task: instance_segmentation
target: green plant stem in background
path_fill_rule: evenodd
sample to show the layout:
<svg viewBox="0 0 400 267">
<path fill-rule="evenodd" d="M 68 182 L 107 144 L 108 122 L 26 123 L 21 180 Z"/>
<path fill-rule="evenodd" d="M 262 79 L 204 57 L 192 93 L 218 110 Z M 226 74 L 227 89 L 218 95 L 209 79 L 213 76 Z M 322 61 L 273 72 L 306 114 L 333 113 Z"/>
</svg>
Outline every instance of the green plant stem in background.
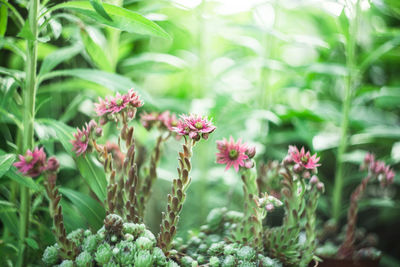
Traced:
<svg viewBox="0 0 400 267">
<path fill-rule="evenodd" d="M 116 72 L 117 62 L 118 64 L 119 52 L 119 47 L 120 35 L 121 31 L 117 29 L 111 28 L 107 28 L 108 35 L 109 51 L 110 60 L 112 67 L 113 71 Z M 110 2 L 116 6 L 122 7 L 123 1 L 121 0 L 114 0 Z"/>
<path fill-rule="evenodd" d="M 39 0 L 31 0 L 29 3 L 29 15 L 28 19 L 31 33 L 33 38 L 27 40 L 26 74 L 25 87 L 23 91 L 23 134 L 22 151 L 26 151 L 28 149 L 33 149 L 34 137 L 34 123 L 35 109 L 36 87 L 37 54 L 37 43 L 38 29 L 37 20 L 39 5 Z M 20 193 L 20 213 L 19 238 L 18 247 L 19 251 L 18 256 L 17 266 L 24 266 L 25 245 L 25 241 L 28 232 L 30 216 L 30 192 L 28 187 L 22 187 Z"/>
<path fill-rule="evenodd" d="M 349 19 L 349 28 L 346 45 L 346 64 L 348 71 L 345 87 L 345 97 L 343 105 L 342 118 L 340 141 L 337 154 L 336 171 L 332 199 L 332 206 L 333 204 L 332 215 L 333 219 L 337 222 L 340 216 L 341 204 L 343 185 L 343 156 L 346 151 L 348 143 L 348 134 L 349 118 L 354 90 L 355 79 L 356 73 L 355 68 L 356 38 L 358 27 L 358 17 L 360 10 L 359 0 L 354 5 L 355 10 L 354 17 Z"/>
</svg>

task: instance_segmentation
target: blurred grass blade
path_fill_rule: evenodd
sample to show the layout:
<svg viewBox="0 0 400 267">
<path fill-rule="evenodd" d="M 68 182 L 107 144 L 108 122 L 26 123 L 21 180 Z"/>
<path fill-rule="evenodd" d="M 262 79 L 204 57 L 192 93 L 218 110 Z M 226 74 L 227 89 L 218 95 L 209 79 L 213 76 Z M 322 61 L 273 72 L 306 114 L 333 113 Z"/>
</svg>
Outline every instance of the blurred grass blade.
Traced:
<svg viewBox="0 0 400 267">
<path fill-rule="evenodd" d="M 90 3 L 92 6 L 96 11 L 99 14 L 106 19 L 110 21 L 112 21 L 112 18 L 108 15 L 103 6 L 103 4 L 101 0 L 90 0 Z"/>
<path fill-rule="evenodd" d="M 24 176 L 19 173 L 15 167 L 11 167 L 5 174 L 5 176 L 9 177 L 12 180 L 18 183 L 23 186 L 25 186 L 33 190 L 34 191 L 41 191 L 42 189 L 42 187 L 35 182 L 32 178 Z"/>
<path fill-rule="evenodd" d="M 0 219 L 4 225 L 3 224 L 4 228 L 3 229 L 7 228 L 6 229 L 10 230 L 11 233 L 15 235 L 18 235 L 19 230 L 19 221 L 16 214 L 16 210 L 10 210 L 10 207 L 6 206 L 4 208 L 2 204 L 0 204 Z"/>
<path fill-rule="evenodd" d="M 89 155 L 77 157 L 72 150 L 72 145 L 69 141 L 73 139 L 72 133 L 75 132 L 75 129 L 61 122 L 49 119 L 41 119 L 36 122 L 42 124 L 50 131 L 53 130 L 56 136 L 63 146 L 66 151 L 72 156 L 73 156 L 77 164 L 79 170 L 82 176 L 85 180 L 91 189 L 101 201 L 104 201 L 106 197 L 106 193 L 107 181 L 102 167 L 98 163 L 97 165 L 95 159 Z"/>
<path fill-rule="evenodd" d="M 166 32 L 159 26 L 157 24 L 137 13 L 124 8 L 109 4 L 105 3 L 103 5 L 104 9 L 112 19 L 112 21 L 108 20 L 93 10 L 91 3 L 84 1 L 71 1 L 69 2 L 61 3 L 49 9 L 49 11 L 53 11 L 58 9 L 65 8 L 69 10 L 73 10 L 93 19 L 99 23 L 125 31 L 132 33 L 155 36 L 167 39 L 171 39 L 170 35 Z"/>
<path fill-rule="evenodd" d="M 2 37 L 4 36 L 7 29 L 8 15 L 8 10 L 7 6 L 1 3 L 0 4 L 0 37 Z"/>
<path fill-rule="evenodd" d="M 0 156 L 0 178 L 9 170 L 13 162 L 14 162 L 15 156 L 14 154 L 7 154 Z"/>
<path fill-rule="evenodd" d="M 64 188 L 59 188 L 60 192 L 68 198 L 74 205 L 79 211 L 83 217 L 87 220 L 90 227 L 97 230 L 102 226 L 105 215 L 105 211 L 103 207 L 96 201 L 90 197 L 86 195 L 76 191 L 70 189 Z"/>
<path fill-rule="evenodd" d="M 59 64 L 73 57 L 80 52 L 82 48 L 81 45 L 75 44 L 75 45 L 68 47 L 63 48 L 56 51 L 52 53 L 45 57 L 42 64 L 40 69 L 39 76 L 43 75 L 47 73 L 57 66 Z"/>
<path fill-rule="evenodd" d="M 96 43 L 87 32 L 82 30 L 81 33 L 82 40 L 85 46 L 86 51 L 95 65 L 102 70 L 110 72 L 113 72 L 113 69 L 109 59 L 101 46 Z"/>
</svg>

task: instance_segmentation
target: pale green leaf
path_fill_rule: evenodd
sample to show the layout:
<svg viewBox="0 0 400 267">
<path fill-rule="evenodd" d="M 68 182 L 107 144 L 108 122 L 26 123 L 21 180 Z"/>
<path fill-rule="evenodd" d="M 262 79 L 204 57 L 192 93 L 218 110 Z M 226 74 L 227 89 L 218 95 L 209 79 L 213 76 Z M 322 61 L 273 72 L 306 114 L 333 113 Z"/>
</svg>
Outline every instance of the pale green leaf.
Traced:
<svg viewBox="0 0 400 267">
<path fill-rule="evenodd" d="M 9 170 L 13 162 L 14 162 L 15 156 L 14 154 L 7 154 L 0 156 L 0 178 Z"/>
</svg>

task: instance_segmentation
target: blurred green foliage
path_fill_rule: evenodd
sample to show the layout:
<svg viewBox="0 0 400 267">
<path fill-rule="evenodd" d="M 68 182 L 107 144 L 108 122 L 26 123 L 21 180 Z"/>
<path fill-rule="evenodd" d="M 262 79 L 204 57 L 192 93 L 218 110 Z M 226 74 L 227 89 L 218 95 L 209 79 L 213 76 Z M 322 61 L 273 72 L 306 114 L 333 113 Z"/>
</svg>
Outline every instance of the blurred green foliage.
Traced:
<svg viewBox="0 0 400 267">
<path fill-rule="evenodd" d="M 240 178 L 234 173 L 215 164 L 215 141 L 232 135 L 257 146 L 257 159 L 260 163 L 284 157 L 289 144 L 304 145 L 321 155 L 320 177 L 326 184 L 327 191 L 318 210 L 321 220 L 331 217 L 331 197 L 335 172 L 346 80 L 349 70 L 346 64 L 346 43 L 350 20 L 354 14 L 349 1 L 322 0 L 255 0 L 241 1 L 219 0 L 111 0 L 106 2 L 137 12 L 157 24 L 123 24 L 123 16 L 104 3 L 105 14 L 93 12 L 88 0 L 83 7 L 70 2 L 63 4 L 65 9 L 53 8 L 59 1 L 50 1 L 39 22 L 41 32 L 38 48 L 38 88 L 36 104 L 35 139 L 50 154 L 59 157 L 62 169 L 58 179 L 65 197 L 62 202 L 68 230 L 89 226 L 96 229 L 101 219 L 88 216 L 86 204 L 103 217 L 102 209 L 96 199 L 104 197 L 104 179 L 95 165 L 92 174 L 74 157 L 68 141 L 74 128 L 94 117 L 93 104 L 98 98 L 135 87 L 146 101 L 143 110 L 170 110 L 177 113 L 199 113 L 211 116 L 218 128 L 208 141 L 195 148 L 193 180 L 182 215 L 180 233 L 186 238 L 186 230 L 202 225 L 210 208 L 222 206 L 236 210 L 241 209 L 242 198 Z M 359 26 L 355 36 L 355 70 L 356 80 L 349 118 L 349 145 L 344 157 L 343 222 L 350 193 L 363 176 L 357 169 L 366 151 L 372 151 L 398 169 L 400 160 L 400 3 L 395 0 L 360 0 Z M 18 129 L 22 124 L 21 101 L 20 95 L 26 57 L 25 39 L 30 37 L 23 29 L 27 0 L 12 1 L 0 0 L 0 154 L 14 153 L 21 138 Z M 400 265 L 397 224 L 400 219 L 399 179 L 396 175 L 394 187 L 384 192 L 386 201 L 374 201 L 381 193 L 373 188 L 369 193 L 368 205 L 363 205 L 358 224 L 380 236 L 379 248 L 384 251 L 382 266 Z M 18 215 L 17 184 L 24 180 L 13 168 L 2 170 L 9 158 L 2 156 L 0 170 L 0 207 L 1 219 L 0 260 L 12 261 L 17 249 L 13 240 L 17 236 Z M 39 264 L 41 252 L 54 241 L 50 231 L 51 220 L 46 211 L 47 202 L 37 180 L 24 184 L 34 189 L 31 229 L 29 233 L 29 259 Z M 156 233 L 164 208 L 171 180 L 176 174 L 176 157 L 179 146 L 177 141 L 171 140 L 165 146 L 157 180 L 146 221 Z M 149 152 L 155 144 L 155 133 L 146 131 L 137 124 L 135 136 Z M 105 129 L 106 136 L 116 141 L 114 129 Z M 107 14 L 119 20 L 108 21 Z"/>
</svg>

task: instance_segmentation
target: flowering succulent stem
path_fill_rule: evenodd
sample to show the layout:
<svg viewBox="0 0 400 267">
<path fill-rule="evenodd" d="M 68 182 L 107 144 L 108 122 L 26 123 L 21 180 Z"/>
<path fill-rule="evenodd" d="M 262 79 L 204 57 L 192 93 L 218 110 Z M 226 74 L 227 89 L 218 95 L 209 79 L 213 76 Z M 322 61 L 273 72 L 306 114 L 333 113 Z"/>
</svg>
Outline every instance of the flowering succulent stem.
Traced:
<svg viewBox="0 0 400 267">
<path fill-rule="evenodd" d="M 161 134 L 157 139 L 156 144 L 151 156 L 150 162 L 150 166 L 148 175 L 146 176 L 143 182 L 140 192 L 141 196 L 140 197 L 139 206 L 138 208 L 139 216 L 143 218 L 144 216 L 145 208 L 148 201 L 150 197 L 152 185 L 157 178 L 157 166 L 159 162 L 161 153 L 161 146 L 163 142 L 165 140 Z"/>
<path fill-rule="evenodd" d="M 244 196 L 244 216 L 241 229 L 239 229 L 240 233 L 240 241 L 244 244 L 250 244 L 256 249 L 260 249 L 262 242 L 262 220 L 266 217 L 266 212 L 265 207 L 258 207 L 256 200 L 258 196 L 258 191 L 256 179 L 256 173 L 254 169 L 243 169 L 242 176 Z"/>
<path fill-rule="evenodd" d="M 191 180 L 189 176 L 191 168 L 192 147 L 194 146 L 195 140 L 185 137 L 185 144 L 183 144 L 183 151 L 179 153 L 178 178 L 173 180 L 172 190 L 168 197 L 167 210 L 162 213 L 162 221 L 160 227 L 160 232 L 157 239 L 158 246 L 162 249 L 165 254 L 168 255 L 171 248 L 172 241 L 176 233 L 177 227 L 179 220 L 179 215 L 182 209 L 186 196 L 186 192 L 190 184 Z"/>
<path fill-rule="evenodd" d="M 33 0 L 29 2 L 29 12 L 28 17 L 30 29 L 33 37 L 32 39 L 27 39 L 26 56 L 26 71 L 25 86 L 23 92 L 23 105 L 24 109 L 23 116 L 23 141 L 20 148 L 20 152 L 33 148 L 35 107 L 37 81 L 36 77 L 37 73 L 37 47 L 38 25 L 37 19 L 40 2 L 40 0 Z M 26 248 L 25 241 L 28 231 L 29 226 L 30 204 L 30 192 L 28 187 L 22 187 L 20 193 L 20 207 L 19 230 L 18 252 L 17 267 L 24 266 L 24 253 Z"/>
<path fill-rule="evenodd" d="M 347 216 L 347 221 L 348 219 L 347 226 L 346 235 L 344 240 L 339 249 L 337 254 L 338 258 L 346 258 L 351 257 L 354 251 L 355 234 L 357 218 L 358 208 L 358 202 L 362 197 L 366 189 L 367 185 L 371 178 L 371 175 L 366 176 L 351 195 L 350 205 Z"/>
<path fill-rule="evenodd" d="M 47 179 L 44 184 L 47 194 L 50 200 L 50 213 L 53 219 L 54 227 L 53 231 L 60 249 L 63 258 L 68 259 L 74 259 L 78 252 L 78 250 L 74 243 L 67 238 L 66 230 L 65 230 L 61 205 L 59 203 L 61 199 L 61 195 L 56 187 L 56 181 L 57 177 L 55 173 L 47 173 Z"/>
</svg>

